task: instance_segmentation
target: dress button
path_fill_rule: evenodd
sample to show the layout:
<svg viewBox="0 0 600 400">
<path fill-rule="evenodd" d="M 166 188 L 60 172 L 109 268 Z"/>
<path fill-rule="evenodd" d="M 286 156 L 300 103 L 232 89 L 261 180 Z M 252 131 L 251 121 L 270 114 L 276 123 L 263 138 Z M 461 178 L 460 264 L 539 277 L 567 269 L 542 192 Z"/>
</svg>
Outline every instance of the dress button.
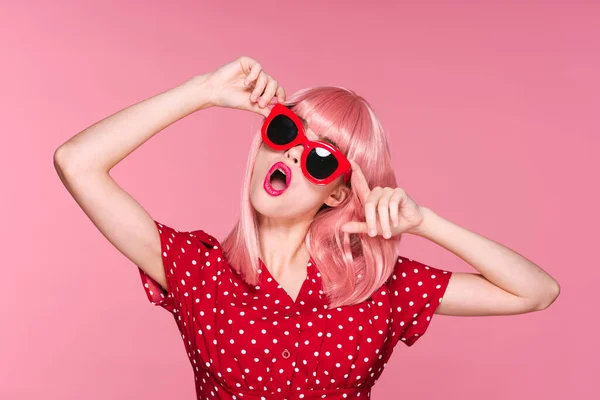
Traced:
<svg viewBox="0 0 600 400">
<path fill-rule="evenodd" d="M 290 356 L 291 355 L 288 349 L 284 349 L 282 353 L 282 356 L 286 359 L 288 359 Z"/>
</svg>

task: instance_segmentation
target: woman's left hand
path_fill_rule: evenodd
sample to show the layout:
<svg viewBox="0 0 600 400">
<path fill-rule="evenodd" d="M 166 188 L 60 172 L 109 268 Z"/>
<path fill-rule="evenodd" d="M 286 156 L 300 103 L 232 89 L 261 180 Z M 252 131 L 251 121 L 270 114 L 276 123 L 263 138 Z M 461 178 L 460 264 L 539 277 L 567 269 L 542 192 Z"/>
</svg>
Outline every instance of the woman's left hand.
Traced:
<svg viewBox="0 0 600 400">
<path fill-rule="evenodd" d="M 370 190 L 366 179 L 359 166 L 354 161 L 350 160 L 352 168 L 351 184 L 358 194 L 359 198 L 365 209 L 366 222 L 352 221 L 342 225 L 342 231 L 353 233 L 369 233 L 369 236 L 373 237 L 379 234 L 387 239 L 405 232 L 415 233 L 425 217 L 418 206 L 402 188 L 376 187 Z"/>
</svg>

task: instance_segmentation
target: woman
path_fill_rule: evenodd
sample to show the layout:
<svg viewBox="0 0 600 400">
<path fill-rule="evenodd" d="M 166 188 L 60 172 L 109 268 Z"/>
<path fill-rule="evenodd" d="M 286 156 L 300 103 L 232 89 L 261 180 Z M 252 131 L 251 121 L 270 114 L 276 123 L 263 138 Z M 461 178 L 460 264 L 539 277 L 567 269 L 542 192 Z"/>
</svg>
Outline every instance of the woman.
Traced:
<svg viewBox="0 0 600 400">
<path fill-rule="evenodd" d="M 429 209 L 418 205 L 397 186 L 383 129 L 367 102 L 351 91 L 335 87 L 320 87 L 302 90 L 287 99 L 284 89 L 252 58 L 242 57 L 211 72 L 196 76 L 181 85 L 125 109 L 89 127 L 66 142 L 55 153 L 55 166 L 64 184 L 98 229 L 127 257 L 137 265 L 149 300 L 174 314 L 195 374 L 198 399 L 334 399 L 367 397 L 399 340 L 410 347 L 425 333 L 433 315 L 501 315 L 531 312 L 547 308 L 559 294 L 559 284 L 535 264 L 505 247 L 446 220 Z M 152 219 L 146 211 L 111 179 L 110 169 L 163 128 L 191 113 L 213 106 L 233 108 L 255 112 L 266 117 L 252 144 L 244 184 L 240 221 L 222 243 L 201 229 L 183 233 Z M 438 269 L 396 254 L 401 234 L 410 233 L 428 238 L 470 263 L 480 273 L 459 273 Z"/>
</svg>

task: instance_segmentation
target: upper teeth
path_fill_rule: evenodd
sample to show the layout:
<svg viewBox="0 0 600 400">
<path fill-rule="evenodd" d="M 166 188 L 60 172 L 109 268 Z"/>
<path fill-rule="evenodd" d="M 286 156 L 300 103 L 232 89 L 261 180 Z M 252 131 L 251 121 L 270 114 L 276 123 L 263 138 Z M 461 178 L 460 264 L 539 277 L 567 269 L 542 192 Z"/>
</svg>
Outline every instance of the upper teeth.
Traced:
<svg viewBox="0 0 600 400">
<path fill-rule="evenodd" d="M 285 175 L 287 174 L 285 172 L 281 167 L 277 169 L 279 171 Z"/>
</svg>

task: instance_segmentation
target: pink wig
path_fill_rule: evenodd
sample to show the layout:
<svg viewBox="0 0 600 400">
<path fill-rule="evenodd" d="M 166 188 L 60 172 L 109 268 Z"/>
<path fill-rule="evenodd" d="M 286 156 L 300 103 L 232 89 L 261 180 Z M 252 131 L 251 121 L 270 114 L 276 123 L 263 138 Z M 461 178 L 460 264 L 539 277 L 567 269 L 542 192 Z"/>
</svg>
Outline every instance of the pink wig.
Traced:
<svg viewBox="0 0 600 400">
<path fill-rule="evenodd" d="M 385 239 L 381 236 L 371 237 L 366 234 L 350 234 L 341 231 L 341 226 L 348 221 L 365 221 L 364 207 L 353 189 L 351 194 L 343 203 L 336 207 L 323 206 L 316 214 L 305 237 L 305 244 L 322 276 L 324 294 L 329 298 L 329 308 L 355 304 L 365 301 L 389 278 L 397 261 L 400 236 Z M 300 90 L 288 97 L 284 105 L 288 106 L 299 116 L 307 121 L 308 127 L 318 135 L 326 135 L 335 141 L 342 152 L 360 166 L 371 189 L 375 187 L 397 187 L 396 180 L 391 163 L 389 147 L 382 126 L 367 101 L 350 90 L 340 87 L 323 86 Z M 249 192 L 252 170 L 261 141 L 260 128 L 251 145 L 242 192 L 240 219 L 222 243 L 222 249 L 230 264 L 251 285 L 258 285 L 258 268 L 261 255 L 255 210 L 251 204 Z"/>
</svg>

